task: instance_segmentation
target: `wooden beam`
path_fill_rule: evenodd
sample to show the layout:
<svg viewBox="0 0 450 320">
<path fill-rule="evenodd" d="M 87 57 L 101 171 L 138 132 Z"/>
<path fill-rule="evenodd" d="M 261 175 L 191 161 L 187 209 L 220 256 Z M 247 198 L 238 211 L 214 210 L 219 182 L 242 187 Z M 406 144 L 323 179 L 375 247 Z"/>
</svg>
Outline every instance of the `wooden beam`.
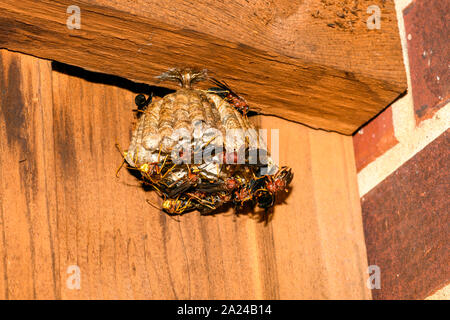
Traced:
<svg viewBox="0 0 450 320">
<path fill-rule="evenodd" d="M 204 0 L 199 4 L 171 1 L 160 6 L 160 1 L 138 2 L 125 8 L 124 4 L 109 5 L 103 1 L 59 1 L 0 0 L 0 48 L 5 48 L 82 67 L 86 69 L 121 76 L 135 81 L 156 84 L 154 76 L 171 67 L 187 65 L 208 68 L 216 78 L 224 79 L 262 113 L 274 115 L 318 128 L 351 134 L 396 98 L 406 87 L 394 10 L 387 8 L 383 15 L 383 29 L 370 30 L 358 23 L 353 28 L 329 27 L 329 14 L 338 12 L 338 8 L 327 6 L 321 11 L 317 7 L 319 1 L 311 0 L 302 5 L 295 4 L 295 17 L 305 29 L 297 36 L 298 29 L 280 29 L 278 33 L 270 34 L 276 26 L 264 28 L 261 24 L 268 9 L 264 7 L 263 17 L 249 18 L 252 11 L 259 12 L 255 7 L 236 7 L 241 1 L 229 4 L 228 11 L 221 7 L 207 6 Z M 68 16 L 66 10 L 72 4 L 81 8 L 81 29 L 68 29 L 66 23 Z M 248 34 L 254 19 L 258 21 L 255 32 Z M 286 21 L 293 17 L 280 15 L 275 21 L 282 18 Z M 281 8 L 285 8 L 285 1 L 275 1 Z M 287 39 L 297 44 L 287 48 Z M 248 19 L 239 20 L 241 10 Z M 159 13 L 154 17 L 150 14 L 154 9 Z M 317 11 L 326 18 L 316 18 Z M 305 42 L 309 50 L 298 44 Z M 206 20 L 204 26 L 196 20 Z M 223 17 L 222 11 L 232 12 Z M 174 87 L 168 83 L 163 86 Z"/>
<path fill-rule="evenodd" d="M 223 4 L 208 0 L 186 0 L 182 1 L 164 0 L 156 1 L 136 0 L 130 5 L 129 1 L 90 0 L 89 3 L 141 16 L 152 20 L 166 23 L 181 29 L 186 28 L 224 40 L 277 54 L 343 70 L 348 72 L 367 75 L 371 78 L 385 80 L 400 86 L 405 86 L 405 75 L 394 1 L 390 0 L 361 0 L 357 1 L 315 0 L 232 0 Z M 376 30 L 367 29 L 367 21 L 374 11 L 366 12 L 370 6 L 377 6 L 380 10 L 381 26 Z"/>
</svg>

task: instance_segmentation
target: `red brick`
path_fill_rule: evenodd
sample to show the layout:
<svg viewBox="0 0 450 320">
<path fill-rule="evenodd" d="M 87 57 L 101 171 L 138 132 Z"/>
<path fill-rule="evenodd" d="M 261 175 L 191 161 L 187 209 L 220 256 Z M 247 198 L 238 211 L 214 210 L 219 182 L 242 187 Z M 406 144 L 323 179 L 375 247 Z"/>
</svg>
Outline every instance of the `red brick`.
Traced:
<svg viewBox="0 0 450 320">
<path fill-rule="evenodd" d="M 358 172 L 374 160 L 398 143 L 394 133 L 392 114 L 392 109 L 389 107 L 355 134 L 353 139 L 355 154 L 356 166 Z"/>
<path fill-rule="evenodd" d="M 408 52 L 411 75 L 411 81 L 415 115 L 417 124 L 423 120 L 432 117 L 437 110 L 449 102 L 450 98 L 449 92 L 450 88 L 449 55 L 449 48 L 450 30 L 448 22 L 450 19 L 450 2 L 447 0 L 415 0 L 403 11 L 408 47 Z"/>
<path fill-rule="evenodd" d="M 381 288 L 372 290 L 373 299 L 423 299 L 450 282 L 450 259 L 449 252 L 450 232 L 449 199 L 448 194 L 450 179 L 450 152 L 448 148 L 450 140 L 450 134 L 448 130 L 431 143 L 384 180 L 361 199 L 364 231 L 369 265 L 377 265 L 381 272 Z"/>
</svg>

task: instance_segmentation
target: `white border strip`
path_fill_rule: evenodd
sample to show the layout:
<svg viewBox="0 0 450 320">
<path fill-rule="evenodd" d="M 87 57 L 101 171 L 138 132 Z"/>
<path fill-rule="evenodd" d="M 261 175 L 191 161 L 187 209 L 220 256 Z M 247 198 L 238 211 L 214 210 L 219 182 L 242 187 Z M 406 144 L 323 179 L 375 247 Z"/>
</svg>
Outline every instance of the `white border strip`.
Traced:
<svg viewBox="0 0 450 320">
<path fill-rule="evenodd" d="M 410 159 L 443 133 L 448 130 L 450 123 L 450 104 L 448 104 L 436 113 L 433 118 L 422 122 L 419 127 L 412 131 L 409 136 L 408 141 L 401 141 L 359 172 L 358 176 L 358 180 L 360 197 L 362 197 L 368 192 Z"/>
</svg>

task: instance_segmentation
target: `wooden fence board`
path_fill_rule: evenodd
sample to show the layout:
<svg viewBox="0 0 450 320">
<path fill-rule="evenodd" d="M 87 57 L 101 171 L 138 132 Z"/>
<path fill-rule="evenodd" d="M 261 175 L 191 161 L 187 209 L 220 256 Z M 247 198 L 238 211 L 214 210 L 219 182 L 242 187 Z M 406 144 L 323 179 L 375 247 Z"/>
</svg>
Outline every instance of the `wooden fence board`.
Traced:
<svg viewBox="0 0 450 320">
<path fill-rule="evenodd" d="M 287 121 L 270 117 L 255 118 L 263 127 L 280 129 L 280 158 L 283 163 L 292 166 L 295 173 L 292 191 L 285 203 L 276 208 L 273 218 L 267 225 L 245 215 L 235 216 L 231 211 L 212 216 L 201 216 L 195 212 L 173 219 L 147 204 L 146 199 L 161 204 L 155 195 L 135 186 L 138 181 L 125 169 L 117 179 L 114 174 L 122 158 L 114 146 L 117 141 L 125 149 L 130 138 L 134 116 L 131 111 L 136 88 L 130 83 L 96 77 L 92 73 L 55 65 L 52 72 L 50 62 L 1 50 L 2 82 L 3 91 L 0 99 L 1 135 L 0 171 L 2 178 L 0 185 L 0 290 L 1 298 L 122 299 L 222 299 L 371 298 L 365 286 L 366 258 L 351 141 L 350 137 L 318 131 Z M 81 273 L 81 287 L 78 291 L 67 286 L 68 268 L 72 265 L 79 266 Z"/>
<path fill-rule="evenodd" d="M 44 126 L 51 123 L 43 119 L 43 112 L 52 108 L 51 69 L 50 62 L 8 52 L 1 50 L 0 55 L 0 78 L 2 91 L 0 95 L 0 149 L 0 164 L 1 240 L 0 253 L 2 257 L 0 271 L 3 275 L 0 279 L 0 297 L 9 298 L 57 298 L 58 294 L 55 285 L 57 278 L 55 271 L 57 260 L 55 248 L 55 202 L 53 189 L 54 179 L 51 163 L 47 163 L 46 154 L 50 151 Z"/>
<path fill-rule="evenodd" d="M 352 141 L 348 137 L 337 134 L 314 130 L 272 117 L 261 117 L 260 122 L 261 127 L 269 129 L 279 129 L 280 153 L 280 165 L 290 165 L 295 173 L 292 192 L 286 199 L 286 204 L 277 207 L 272 223 L 274 247 L 278 278 L 278 289 L 280 297 L 304 299 L 316 298 L 335 299 L 370 299 L 371 295 L 365 284 L 367 268 L 367 262 L 362 225 L 361 212 L 357 187 Z"/>
</svg>

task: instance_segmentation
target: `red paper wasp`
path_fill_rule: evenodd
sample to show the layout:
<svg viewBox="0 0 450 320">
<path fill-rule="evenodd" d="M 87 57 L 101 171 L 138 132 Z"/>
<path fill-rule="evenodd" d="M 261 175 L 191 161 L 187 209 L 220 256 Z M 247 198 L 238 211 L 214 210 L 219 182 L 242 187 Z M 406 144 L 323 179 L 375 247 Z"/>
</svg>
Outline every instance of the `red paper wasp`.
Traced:
<svg viewBox="0 0 450 320">
<path fill-rule="evenodd" d="M 267 176 L 268 180 L 266 183 L 266 187 L 268 191 L 274 194 L 280 191 L 287 191 L 288 186 L 292 180 L 293 176 L 291 169 L 286 167 L 282 167 L 274 176 Z"/>
<path fill-rule="evenodd" d="M 146 98 L 143 94 L 139 94 L 135 96 L 135 103 L 137 107 L 137 109 L 133 109 L 133 111 L 137 113 L 137 118 L 140 118 L 141 114 L 144 112 L 148 105 L 152 102 L 153 98 L 153 92 L 152 94 L 147 97 L 149 98 Z"/>
<path fill-rule="evenodd" d="M 168 194 L 170 198 L 172 198 L 178 195 L 182 194 L 192 188 L 195 188 L 201 181 L 199 174 L 200 171 L 196 168 L 192 169 L 186 164 L 188 171 L 186 177 L 184 177 L 176 181 L 169 186 L 169 188 L 171 188 L 175 186 L 175 188 L 171 190 Z"/>
<path fill-rule="evenodd" d="M 253 194 L 259 207 L 266 209 L 266 210 L 274 205 L 275 201 L 275 197 L 279 192 L 283 191 L 287 191 L 288 187 L 292 180 L 293 176 L 291 169 L 287 167 L 283 167 L 274 175 L 265 175 L 252 181 L 251 184 Z"/>
<path fill-rule="evenodd" d="M 224 184 L 226 189 L 230 192 L 239 187 L 239 182 L 236 178 L 232 177 L 228 178 L 227 177 Z"/>
<path fill-rule="evenodd" d="M 219 87 L 210 88 L 207 90 L 213 92 L 221 97 L 236 108 L 237 110 L 245 116 L 249 112 L 249 107 L 245 99 L 237 94 L 232 90 L 230 88 L 225 82 L 221 82 L 214 78 L 210 78 L 211 82 L 212 82 Z"/>
</svg>

